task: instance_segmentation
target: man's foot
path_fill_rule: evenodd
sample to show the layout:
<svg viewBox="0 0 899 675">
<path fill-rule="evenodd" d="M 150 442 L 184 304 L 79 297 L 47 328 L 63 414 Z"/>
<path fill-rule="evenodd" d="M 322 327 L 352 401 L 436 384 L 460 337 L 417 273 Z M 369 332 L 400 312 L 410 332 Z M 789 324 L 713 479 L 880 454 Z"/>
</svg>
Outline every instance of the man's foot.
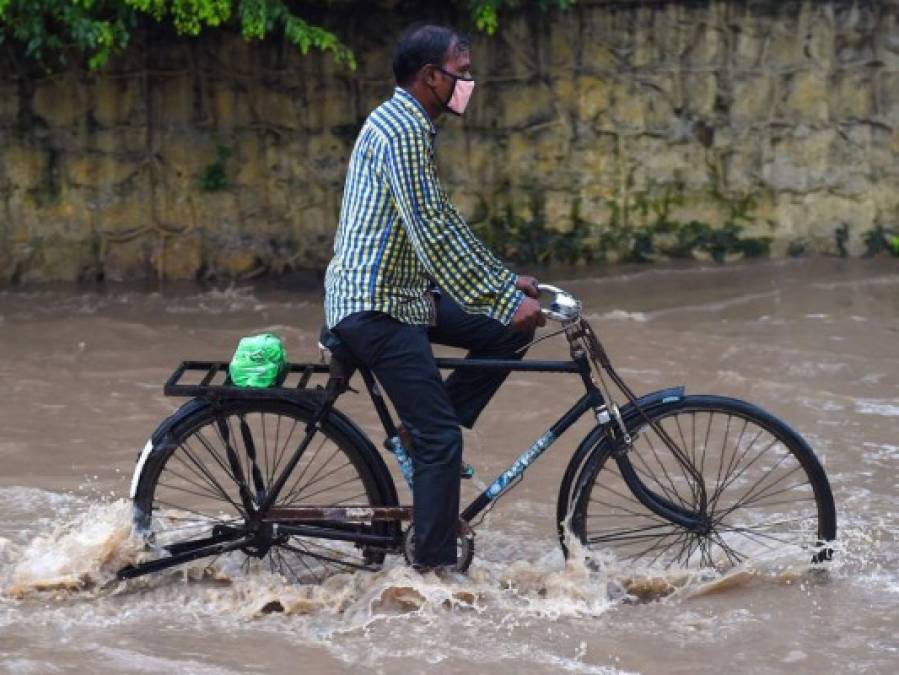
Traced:
<svg viewBox="0 0 899 675">
<path fill-rule="evenodd" d="M 404 448 L 410 451 L 413 447 L 413 443 L 411 435 L 408 429 L 403 425 L 401 423 L 397 429 L 397 433 Z"/>
<path fill-rule="evenodd" d="M 411 567 L 420 574 L 423 575 L 430 573 L 434 573 L 440 580 L 449 583 L 462 584 L 468 582 L 468 577 L 457 569 L 455 565 L 438 565 L 434 566 L 414 564 Z"/>
</svg>

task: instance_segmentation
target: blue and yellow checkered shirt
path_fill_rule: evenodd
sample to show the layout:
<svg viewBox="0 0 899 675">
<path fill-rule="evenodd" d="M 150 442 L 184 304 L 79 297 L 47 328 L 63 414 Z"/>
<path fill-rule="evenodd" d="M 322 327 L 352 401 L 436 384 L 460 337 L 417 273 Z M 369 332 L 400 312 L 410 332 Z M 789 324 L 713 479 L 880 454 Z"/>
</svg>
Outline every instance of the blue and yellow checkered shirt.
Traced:
<svg viewBox="0 0 899 675">
<path fill-rule="evenodd" d="M 330 328 L 352 313 L 363 311 L 382 311 L 407 324 L 429 324 L 433 307 L 425 294 L 431 281 L 469 312 L 485 314 L 507 325 L 525 296 L 515 288 L 516 277 L 473 234 L 442 189 L 436 175 L 433 142 L 436 131 L 424 108 L 411 94 L 397 86 L 394 96 L 375 109 L 368 117 L 356 141 L 349 165 L 332 259 L 325 276 L 325 315 Z"/>
</svg>

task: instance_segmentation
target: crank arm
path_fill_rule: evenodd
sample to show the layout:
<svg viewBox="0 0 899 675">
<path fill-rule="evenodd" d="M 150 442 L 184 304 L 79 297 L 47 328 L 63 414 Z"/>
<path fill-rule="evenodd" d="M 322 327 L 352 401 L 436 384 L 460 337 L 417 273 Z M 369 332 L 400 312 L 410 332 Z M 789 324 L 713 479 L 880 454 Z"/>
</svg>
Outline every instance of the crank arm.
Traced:
<svg viewBox="0 0 899 675">
<path fill-rule="evenodd" d="M 169 556 L 162 558 L 124 567 L 117 572 L 117 578 L 121 580 L 135 578 L 150 573 L 159 571 L 208 556 L 217 556 L 247 546 L 253 542 L 254 537 L 243 537 L 237 540 L 206 545 L 202 545 L 216 536 L 194 542 L 187 542 L 178 545 L 180 551 Z M 189 546 L 194 543 L 198 544 L 196 548 Z M 224 537 L 229 535 L 219 535 Z"/>
<path fill-rule="evenodd" d="M 241 536 L 245 533 L 245 529 L 219 525 L 214 528 L 211 536 L 200 539 L 173 544 L 163 547 L 170 555 L 177 555 L 223 542 L 233 541 Z"/>
</svg>

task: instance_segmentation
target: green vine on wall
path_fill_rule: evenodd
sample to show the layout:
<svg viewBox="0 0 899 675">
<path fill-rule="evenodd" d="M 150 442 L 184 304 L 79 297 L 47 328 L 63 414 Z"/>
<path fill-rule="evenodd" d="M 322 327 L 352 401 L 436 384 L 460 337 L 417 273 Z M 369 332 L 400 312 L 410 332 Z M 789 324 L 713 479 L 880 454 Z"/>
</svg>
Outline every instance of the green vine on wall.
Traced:
<svg viewBox="0 0 899 675">
<path fill-rule="evenodd" d="M 146 18 L 171 24 L 180 36 L 196 36 L 206 29 L 230 28 L 238 30 L 246 40 L 262 40 L 281 33 L 304 56 L 314 49 L 327 53 L 337 62 L 355 71 L 357 62 L 354 53 L 335 32 L 296 13 L 295 9 L 320 15 L 322 2 L 282 0 L 0 0 L 0 44 L 9 43 L 19 47 L 26 58 L 48 72 L 65 67 L 71 58 L 83 57 L 92 71 L 104 67 L 112 55 L 124 51 L 141 19 Z M 576 0 L 455 0 L 456 4 L 467 5 L 472 20 L 477 29 L 491 35 L 497 31 L 500 14 L 506 10 L 520 9 L 529 3 L 545 10 L 552 8 L 568 9 Z M 361 7 L 371 4 L 371 0 L 354 0 Z"/>
<path fill-rule="evenodd" d="M 219 143 L 217 146 L 217 155 L 215 160 L 204 168 L 203 172 L 200 177 L 200 186 L 203 191 L 210 192 L 222 190 L 226 189 L 229 184 L 225 171 L 225 164 L 227 160 L 233 153 L 232 149 Z"/>
<path fill-rule="evenodd" d="M 899 228 L 893 229 L 884 228 L 883 226 L 878 226 L 864 233 L 862 238 L 866 246 L 865 256 L 868 257 L 876 255 L 882 252 L 887 252 L 893 256 L 899 257 Z"/>
<path fill-rule="evenodd" d="M 711 223 L 694 219 L 680 220 L 672 216 L 675 207 L 686 205 L 688 198 L 680 185 L 666 184 L 605 201 L 610 215 L 606 222 L 594 224 L 583 221 L 577 201 L 573 204 L 571 228 L 560 232 L 547 227 L 538 195 L 534 195 L 531 209 L 536 215 L 528 220 L 516 215 L 511 207 L 474 228 L 487 244 L 502 256 L 523 263 L 589 263 L 595 261 L 649 262 L 660 258 L 671 259 L 707 258 L 721 263 L 732 257 L 743 258 L 763 257 L 770 253 L 771 237 L 746 235 L 745 228 L 755 223 L 756 200 L 751 196 L 728 198 L 711 189 L 706 196 L 717 204 L 723 215 L 719 222 Z"/>
</svg>

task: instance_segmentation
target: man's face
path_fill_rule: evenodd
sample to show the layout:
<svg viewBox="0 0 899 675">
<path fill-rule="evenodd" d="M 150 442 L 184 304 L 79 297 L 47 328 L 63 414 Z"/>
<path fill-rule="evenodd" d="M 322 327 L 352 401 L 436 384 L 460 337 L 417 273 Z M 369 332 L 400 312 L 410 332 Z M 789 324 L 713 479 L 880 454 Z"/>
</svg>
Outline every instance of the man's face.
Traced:
<svg viewBox="0 0 899 675">
<path fill-rule="evenodd" d="M 471 65 L 470 50 L 459 45 L 457 40 L 454 40 L 447 52 L 447 56 L 442 67 L 446 73 L 432 66 L 427 74 L 428 82 L 442 102 L 447 101 L 452 94 L 455 82 L 454 78 L 446 74 L 449 73 L 454 76 L 466 78 L 471 78 Z"/>
</svg>

